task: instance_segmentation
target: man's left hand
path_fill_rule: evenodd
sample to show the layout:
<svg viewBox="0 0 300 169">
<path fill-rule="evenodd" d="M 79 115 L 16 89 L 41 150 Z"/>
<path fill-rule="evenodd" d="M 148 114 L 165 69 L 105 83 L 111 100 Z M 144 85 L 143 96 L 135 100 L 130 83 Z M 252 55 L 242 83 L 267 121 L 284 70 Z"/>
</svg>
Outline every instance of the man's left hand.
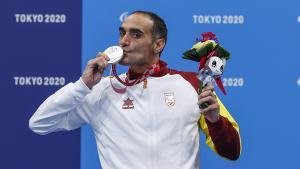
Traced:
<svg viewBox="0 0 300 169">
<path fill-rule="evenodd" d="M 214 87 L 212 83 L 203 88 L 202 92 L 198 97 L 198 105 L 200 105 L 205 102 L 208 102 L 209 104 L 210 105 L 206 108 L 201 110 L 201 112 L 209 122 L 213 123 L 217 122 L 220 116 L 219 114 L 220 112 L 220 106 L 217 101 L 216 96 L 213 92 L 214 91 Z"/>
</svg>

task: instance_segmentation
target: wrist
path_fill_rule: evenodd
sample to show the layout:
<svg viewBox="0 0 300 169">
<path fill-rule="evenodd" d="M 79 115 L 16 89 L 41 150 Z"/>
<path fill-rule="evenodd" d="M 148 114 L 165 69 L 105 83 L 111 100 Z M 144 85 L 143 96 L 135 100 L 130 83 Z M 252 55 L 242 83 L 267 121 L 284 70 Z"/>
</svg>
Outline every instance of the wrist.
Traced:
<svg viewBox="0 0 300 169">
<path fill-rule="evenodd" d="M 87 87 L 90 89 L 92 89 L 93 85 L 90 80 L 89 81 L 86 77 L 82 76 L 81 79 L 82 81 L 86 86 Z"/>
<path fill-rule="evenodd" d="M 212 114 L 211 115 L 206 117 L 207 120 L 211 123 L 216 123 L 220 118 L 220 114 L 217 112 L 216 112 Z"/>
</svg>

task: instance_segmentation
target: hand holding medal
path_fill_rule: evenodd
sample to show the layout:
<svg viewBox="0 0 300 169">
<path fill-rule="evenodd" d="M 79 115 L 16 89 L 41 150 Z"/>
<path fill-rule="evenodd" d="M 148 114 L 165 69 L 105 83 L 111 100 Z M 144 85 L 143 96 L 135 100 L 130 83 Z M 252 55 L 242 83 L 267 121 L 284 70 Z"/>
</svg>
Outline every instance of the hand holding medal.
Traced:
<svg viewBox="0 0 300 169">
<path fill-rule="evenodd" d="M 110 64 L 114 64 L 118 62 L 122 57 L 123 55 L 123 51 L 121 47 L 117 46 L 114 46 L 107 48 L 103 53 L 101 52 L 98 53 L 96 57 L 96 58 L 89 60 L 89 61 L 81 77 L 82 81 L 85 83 L 88 88 L 92 89 L 92 87 L 100 81 L 104 72 L 105 68 Z"/>
<path fill-rule="evenodd" d="M 230 57 L 230 53 L 227 51 L 221 46 L 220 46 L 218 41 L 215 35 L 211 32 L 207 32 L 202 34 L 203 39 L 199 42 L 198 38 L 196 44 L 189 50 L 183 53 L 183 58 L 186 59 L 195 61 L 200 63 L 199 64 L 198 76 L 199 82 L 199 87 L 198 94 L 201 94 L 203 88 L 212 83 L 213 83 L 214 80 L 218 86 L 226 96 L 226 92 L 223 86 L 221 79 L 221 75 L 223 74 L 226 63 L 226 62 Z M 201 109 L 208 107 L 209 104 L 206 102 L 200 105 Z"/>
</svg>

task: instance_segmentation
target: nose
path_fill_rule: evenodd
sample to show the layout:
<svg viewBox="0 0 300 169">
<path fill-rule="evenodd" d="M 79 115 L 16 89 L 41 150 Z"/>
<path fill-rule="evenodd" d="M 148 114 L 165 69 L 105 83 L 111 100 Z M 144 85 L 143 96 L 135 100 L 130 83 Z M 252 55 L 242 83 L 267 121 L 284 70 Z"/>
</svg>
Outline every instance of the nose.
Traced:
<svg viewBox="0 0 300 169">
<path fill-rule="evenodd" d="M 130 43 L 130 36 L 129 38 L 128 34 L 126 34 L 122 37 L 120 37 L 119 42 L 119 46 L 122 47 L 128 46 Z"/>
</svg>

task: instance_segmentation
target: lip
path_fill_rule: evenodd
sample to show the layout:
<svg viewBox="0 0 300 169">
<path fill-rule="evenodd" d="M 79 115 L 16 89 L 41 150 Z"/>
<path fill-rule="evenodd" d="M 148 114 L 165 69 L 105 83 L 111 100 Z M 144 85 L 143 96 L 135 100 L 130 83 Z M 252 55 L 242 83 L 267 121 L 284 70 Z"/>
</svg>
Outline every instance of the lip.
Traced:
<svg viewBox="0 0 300 169">
<path fill-rule="evenodd" d="M 123 55 L 129 54 L 131 51 L 123 51 Z"/>
<path fill-rule="evenodd" d="M 126 48 L 121 47 L 123 51 L 124 52 L 129 53 L 131 51 L 129 49 L 125 47 Z"/>
<path fill-rule="evenodd" d="M 123 58 L 126 57 L 129 51 L 125 51 L 124 49 L 123 54 L 122 58 L 123 56 Z"/>
</svg>

